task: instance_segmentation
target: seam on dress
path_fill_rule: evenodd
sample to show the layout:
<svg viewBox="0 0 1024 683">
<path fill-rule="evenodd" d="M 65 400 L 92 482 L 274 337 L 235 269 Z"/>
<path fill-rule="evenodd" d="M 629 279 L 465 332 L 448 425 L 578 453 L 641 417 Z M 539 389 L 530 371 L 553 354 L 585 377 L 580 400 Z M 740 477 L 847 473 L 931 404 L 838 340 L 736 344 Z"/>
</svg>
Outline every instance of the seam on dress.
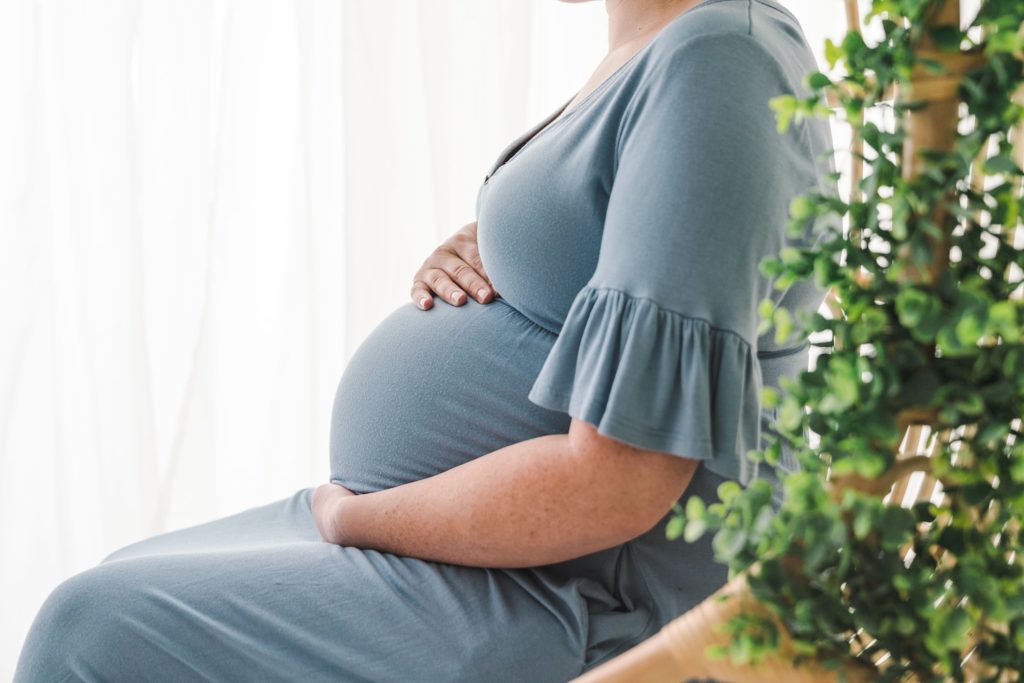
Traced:
<svg viewBox="0 0 1024 683">
<path fill-rule="evenodd" d="M 645 302 L 650 304 L 659 310 L 681 318 L 685 321 L 702 324 L 709 328 L 712 332 L 734 336 L 752 352 L 755 346 L 749 342 L 739 333 L 731 329 L 717 326 L 704 318 L 697 316 L 686 314 L 668 307 L 651 298 L 632 294 L 623 290 L 614 287 L 586 285 L 581 292 L 588 290 L 594 292 L 605 291 L 617 293 L 628 299 Z"/>
<path fill-rule="evenodd" d="M 760 4 L 768 8 L 781 13 L 792 19 L 795 23 L 800 24 L 796 17 L 788 9 L 781 5 L 774 2 L 770 2 L 767 0 L 755 0 Z"/>
<path fill-rule="evenodd" d="M 688 12 L 700 9 L 706 6 L 714 4 L 720 2 L 731 1 L 729 0 L 705 0 L 692 8 Z"/>
<path fill-rule="evenodd" d="M 796 354 L 810 347 L 809 339 L 796 346 L 762 351 L 758 351 L 757 355 L 759 359 L 776 359 Z"/>
<path fill-rule="evenodd" d="M 577 295 L 586 291 L 593 292 L 605 291 L 617 293 L 628 299 L 647 302 L 661 311 L 677 316 L 685 320 L 706 325 L 712 333 L 726 334 L 734 336 L 753 351 L 754 347 L 740 334 L 730 329 L 717 326 L 706 319 L 701 317 L 682 313 L 667 307 L 655 300 L 650 298 L 631 294 L 623 290 L 614 287 L 585 285 Z M 796 346 L 755 352 L 757 359 L 773 359 L 794 354 L 804 350 L 810 346 L 809 339 Z M 550 332 L 550 330 L 527 318 L 532 324 Z"/>
<path fill-rule="evenodd" d="M 590 645 L 590 635 L 591 617 L 589 609 L 589 603 L 587 599 L 579 589 L 579 583 L 575 584 L 577 590 L 576 594 L 580 602 L 583 625 L 581 636 L 581 648 L 579 654 L 580 667 L 575 674 L 575 677 L 579 677 L 585 671 L 587 660 L 587 655 Z"/>
<path fill-rule="evenodd" d="M 667 437 L 677 440 L 689 437 L 688 433 L 652 428 L 635 423 L 628 419 L 615 416 L 605 416 L 606 407 L 601 409 L 602 416 L 600 421 L 609 423 L 611 426 L 618 425 L 652 437 Z M 702 439 L 701 443 L 705 451 L 712 453 L 708 458 L 693 454 L 684 456 L 691 459 L 705 461 L 705 460 L 726 459 L 732 458 L 736 454 L 716 451 L 708 441 Z"/>
</svg>

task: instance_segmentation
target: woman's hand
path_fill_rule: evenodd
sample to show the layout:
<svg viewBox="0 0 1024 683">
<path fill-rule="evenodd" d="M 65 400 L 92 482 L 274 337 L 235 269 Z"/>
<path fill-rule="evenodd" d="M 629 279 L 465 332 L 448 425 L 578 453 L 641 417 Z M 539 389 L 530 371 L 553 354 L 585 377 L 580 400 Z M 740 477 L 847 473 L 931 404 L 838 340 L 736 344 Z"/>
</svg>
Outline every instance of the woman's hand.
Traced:
<svg viewBox="0 0 1024 683">
<path fill-rule="evenodd" d="M 339 502 L 345 498 L 357 495 L 340 484 L 330 482 L 317 487 L 312 494 L 311 509 L 313 519 L 322 538 L 329 543 L 337 543 L 340 536 Z"/>
<path fill-rule="evenodd" d="M 415 304 L 424 311 L 433 307 L 432 292 L 441 296 L 452 305 L 459 306 L 466 302 L 468 291 L 480 303 L 488 303 L 498 295 L 484 270 L 477 246 L 477 221 L 472 221 L 459 230 L 438 247 L 423 263 L 413 278 L 411 296 Z"/>
</svg>

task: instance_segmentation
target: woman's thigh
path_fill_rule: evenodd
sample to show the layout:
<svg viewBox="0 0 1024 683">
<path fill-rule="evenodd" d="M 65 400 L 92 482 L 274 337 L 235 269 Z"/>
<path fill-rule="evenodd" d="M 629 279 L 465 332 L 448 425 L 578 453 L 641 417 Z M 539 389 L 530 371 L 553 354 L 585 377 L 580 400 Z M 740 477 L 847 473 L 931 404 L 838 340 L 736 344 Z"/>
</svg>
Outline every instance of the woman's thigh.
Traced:
<svg viewBox="0 0 1024 683">
<path fill-rule="evenodd" d="M 288 497 L 194 526 L 162 533 L 124 546 L 105 557 L 101 562 L 172 553 L 185 553 L 266 548 L 305 541 L 322 542 L 311 516 L 311 498 L 314 488 L 299 489 Z"/>
<path fill-rule="evenodd" d="M 30 629 L 15 677 L 17 683 L 69 681 L 432 681 L 566 681 L 581 669 L 584 636 L 570 612 L 573 608 L 556 595 L 540 596 L 525 574 L 443 564 L 318 542 L 303 542 L 264 548 L 147 555 L 107 562 L 67 579 L 49 595 Z"/>
</svg>

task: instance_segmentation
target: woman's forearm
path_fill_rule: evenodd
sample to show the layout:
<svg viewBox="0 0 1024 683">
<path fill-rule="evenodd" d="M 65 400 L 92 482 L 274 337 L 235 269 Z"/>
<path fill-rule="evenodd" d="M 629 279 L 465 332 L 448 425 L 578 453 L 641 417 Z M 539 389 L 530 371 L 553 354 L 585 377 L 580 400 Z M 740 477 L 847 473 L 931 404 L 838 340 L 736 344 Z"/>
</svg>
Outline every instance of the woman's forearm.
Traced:
<svg viewBox="0 0 1024 683">
<path fill-rule="evenodd" d="M 482 567 L 528 567 L 562 561 L 621 544 L 651 528 L 668 509 L 653 514 L 644 494 L 666 501 L 665 487 L 684 487 L 690 478 L 668 477 L 640 464 L 648 452 L 624 452 L 613 457 L 596 458 L 573 444 L 568 434 L 544 436 L 513 444 L 431 477 L 381 491 L 340 498 L 335 511 L 337 543 L 444 562 Z M 677 462 L 670 465 L 680 472 L 687 467 Z"/>
</svg>

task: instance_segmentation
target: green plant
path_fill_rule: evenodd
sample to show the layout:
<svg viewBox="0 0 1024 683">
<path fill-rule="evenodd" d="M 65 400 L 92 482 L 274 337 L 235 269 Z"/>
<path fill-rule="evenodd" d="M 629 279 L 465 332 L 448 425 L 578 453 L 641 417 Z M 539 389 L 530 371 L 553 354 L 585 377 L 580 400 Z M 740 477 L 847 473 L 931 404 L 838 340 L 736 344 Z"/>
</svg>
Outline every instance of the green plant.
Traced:
<svg viewBox="0 0 1024 683">
<path fill-rule="evenodd" d="M 778 407 L 778 436 L 767 435 L 768 446 L 747 456 L 775 465 L 785 440 L 801 465 L 798 472 L 780 474 L 786 498 L 777 513 L 771 506 L 771 486 L 761 479 L 744 488 L 729 481 L 719 489 L 719 501 L 706 507 L 694 497 L 669 525 L 667 534 L 692 540 L 712 531 L 716 556 L 736 575 L 745 572 L 749 591 L 779 619 L 744 615 L 729 622 L 730 644 L 717 654 L 752 663 L 778 649 L 778 622 L 788 630 L 798 662 L 809 657 L 832 667 L 856 657 L 877 667 L 877 681 L 1019 680 L 1024 667 L 1024 552 L 1020 520 L 1024 504 L 1024 305 L 1021 300 L 1024 249 L 1013 242 L 1022 214 L 1020 154 L 1024 141 L 1011 138 L 1024 132 L 1024 1 L 983 0 L 967 31 L 935 19 L 950 8 L 941 0 L 874 0 L 866 19 L 880 18 L 884 36 L 873 46 L 851 29 L 840 44 L 825 43 L 830 68 L 845 62 L 845 75 L 808 74 L 809 98 L 781 97 L 772 101 L 782 130 L 799 117 L 844 115 L 869 169 L 848 201 L 810 191 L 791 204 L 791 233 L 798 236 L 813 220 L 821 237 L 811 249 L 789 248 L 760 265 L 779 290 L 808 277 L 838 293 L 842 316 L 792 315 L 763 301 L 761 333 L 774 329 L 779 342 L 818 333 L 831 338 L 813 368 L 763 394 L 764 405 Z M 942 499 L 903 507 L 887 492 L 915 471 L 942 484 Z M 942 115 L 957 118 L 957 98 L 967 111 L 946 149 L 911 145 L 913 126 L 942 126 Z M 923 82 L 940 75 L 960 56 L 969 64 L 957 77 L 952 104 L 929 101 Z M 931 456 L 900 457 L 907 430 L 927 436 Z M 863 112 L 891 106 L 893 131 L 863 120 Z M 987 186 L 978 181 L 978 170 L 993 176 Z M 845 235 L 840 225 L 845 216 L 852 228 Z"/>
</svg>

